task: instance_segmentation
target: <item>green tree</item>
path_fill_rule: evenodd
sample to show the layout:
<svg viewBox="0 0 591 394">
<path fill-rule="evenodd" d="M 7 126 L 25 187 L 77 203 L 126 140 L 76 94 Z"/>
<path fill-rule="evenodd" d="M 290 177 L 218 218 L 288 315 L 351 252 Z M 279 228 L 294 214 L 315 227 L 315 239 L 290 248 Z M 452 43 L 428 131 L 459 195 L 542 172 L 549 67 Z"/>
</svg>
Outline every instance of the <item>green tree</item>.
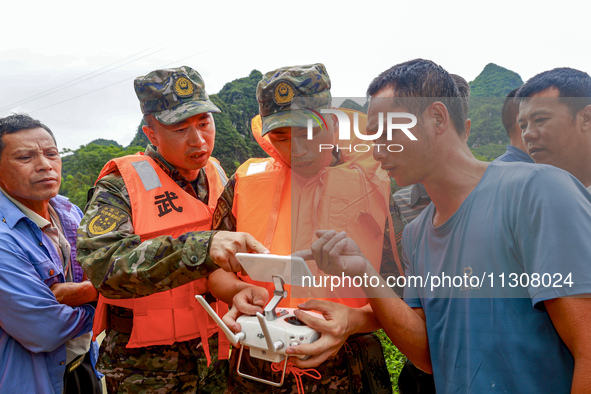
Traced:
<svg viewBox="0 0 591 394">
<path fill-rule="evenodd" d="M 226 104 L 224 113 L 228 114 L 232 122 L 232 126 L 241 134 L 246 137 L 251 137 L 251 120 L 258 114 L 259 110 L 258 102 L 256 99 L 256 91 L 258 83 L 262 78 L 262 73 L 257 70 L 252 70 L 248 77 L 241 78 L 225 84 L 219 93 L 211 96 L 218 98 Z"/>
<path fill-rule="evenodd" d="M 249 148 L 246 136 L 240 134 L 234 126 L 231 118 L 228 112 L 226 112 L 227 106 L 222 100 L 212 95 L 211 99 L 223 112 L 213 114 L 216 125 L 216 132 L 215 145 L 212 156 L 218 159 L 226 172 L 229 176 L 233 174 L 240 164 L 252 157 L 252 150 Z"/>
<path fill-rule="evenodd" d="M 493 63 L 488 63 L 481 73 L 476 77 L 474 81 L 470 82 L 470 91 L 471 97 L 500 97 L 504 98 L 510 91 L 523 85 L 523 81 L 520 76 L 516 73 L 503 67 L 497 65 Z"/>
<path fill-rule="evenodd" d="M 482 145 L 476 148 L 471 149 L 472 153 L 480 160 L 485 161 L 491 161 L 506 152 L 506 145 L 492 144 L 488 144 L 486 145 Z"/>
<path fill-rule="evenodd" d="M 232 139 L 226 134 L 219 140 L 220 125 L 218 123 L 218 118 L 226 118 L 229 122 L 223 121 L 221 133 L 233 135 L 229 128 L 236 130 L 237 133 L 243 137 L 249 154 L 246 158 L 255 157 L 266 157 L 268 156 L 255 140 L 252 134 L 251 121 L 259 112 L 258 102 L 256 98 L 256 91 L 258 83 L 262 78 L 262 73 L 257 70 L 252 70 L 248 77 L 240 78 L 226 84 L 224 86 L 219 93 L 209 96 L 222 111 L 221 116 L 215 115 L 217 132 L 216 137 L 216 148 L 221 141 L 222 145 L 219 150 L 214 152 L 216 157 L 221 161 L 228 163 L 236 161 L 240 163 L 244 162 L 244 157 L 240 156 L 232 158 L 220 156 L 220 154 L 235 153 L 230 147 L 225 146 L 226 143 L 232 143 Z M 229 174 L 235 172 L 234 166 L 225 169 Z M 223 102 L 223 104 L 217 104 Z"/>
<path fill-rule="evenodd" d="M 85 207 L 88 190 L 92 188 L 101 170 L 106 163 L 113 158 L 135 153 L 139 151 L 143 151 L 144 147 L 135 146 L 124 148 L 114 145 L 102 145 L 94 143 L 82 146 L 76 150 L 65 149 L 61 152 L 62 156 L 62 183 L 60 189 L 60 194 L 64 195 L 81 208 Z"/>
<path fill-rule="evenodd" d="M 475 97 L 471 99 L 471 108 L 469 112 L 469 117 L 472 121 L 471 130 L 468 142 L 469 146 L 474 147 L 491 143 L 500 144 L 507 144 L 509 140 L 501 120 L 501 114 L 504 97 Z"/>
<path fill-rule="evenodd" d="M 143 117 L 142 118 L 139 125 L 138 126 L 135 137 L 134 137 L 129 146 L 141 146 L 145 147 L 149 144 L 149 140 L 145 134 L 142 129 L 145 124 Z"/>
<path fill-rule="evenodd" d="M 113 145 L 117 147 L 121 147 L 121 145 L 115 141 L 113 140 L 111 140 L 99 138 L 100 139 L 96 139 L 90 142 L 92 144 L 103 145 L 107 146 L 109 145 Z"/>
<path fill-rule="evenodd" d="M 388 370 L 394 393 L 398 393 L 398 378 L 403 367 L 406 361 L 406 357 L 399 351 L 382 329 L 376 332 L 376 333 L 381 342 Z"/>
<path fill-rule="evenodd" d="M 470 84 L 470 92 L 471 96 L 468 116 L 472 121 L 471 132 L 468 141 L 468 145 L 473 148 L 491 143 L 496 144 L 507 144 L 509 140 L 502 124 L 501 117 L 502 105 L 507 94 L 512 90 L 521 86 L 523 82 L 520 76 L 514 72 L 492 63 L 489 63 L 477 77 Z"/>
</svg>

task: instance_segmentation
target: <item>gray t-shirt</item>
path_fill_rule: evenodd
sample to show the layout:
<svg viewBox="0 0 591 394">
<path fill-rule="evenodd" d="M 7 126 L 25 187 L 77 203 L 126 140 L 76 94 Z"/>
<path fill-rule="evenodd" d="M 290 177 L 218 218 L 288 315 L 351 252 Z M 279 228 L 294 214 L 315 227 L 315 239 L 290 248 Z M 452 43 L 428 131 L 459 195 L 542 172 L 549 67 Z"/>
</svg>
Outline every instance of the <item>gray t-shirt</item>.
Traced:
<svg viewBox="0 0 591 394">
<path fill-rule="evenodd" d="M 421 307 L 425 313 L 430 350 L 437 392 L 536 392 L 569 393 L 574 369 L 573 357 L 556 331 L 542 301 L 561 297 L 591 293 L 591 244 L 588 240 L 591 229 L 591 196 L 577 180 L 565 171 L 550 166 L 519 163 L 491 163 L 476 187 L 446 223 L 433 227 L 434 204 L 427 207 L 420 216 L 405 228 L 402 241 L 407 278 L 418 276 L 426 280 L 427 286 L 406 287 L 404 297 L 410 307 Z M 463 276 L 474 279 L 465 282 Z"/>
</svg>

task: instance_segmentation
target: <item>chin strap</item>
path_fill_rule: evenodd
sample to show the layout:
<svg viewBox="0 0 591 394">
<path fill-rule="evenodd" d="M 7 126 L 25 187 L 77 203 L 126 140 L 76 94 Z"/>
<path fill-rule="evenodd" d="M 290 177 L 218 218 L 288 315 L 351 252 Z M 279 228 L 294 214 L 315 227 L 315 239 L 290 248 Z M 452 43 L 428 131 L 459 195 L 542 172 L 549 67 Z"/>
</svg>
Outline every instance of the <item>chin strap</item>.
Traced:
<svg viewBox="0 0 591 394">
<path fill-rule="evenodd" d="M 314 379 L 321 379 L 322 375 L 316 370 L 312 368 L 306 369 L 302 369 L 296 366 L 292 362 L 288 362 L 286 358 L 284 361 L 271 364 L 272 371 L 277 372 L 281 372 L 283 369 L 283 363 L 287 362 L 287 373 L 292 373 L 296 382 L 297 389 L 299 394 L 304 394 L 304 387 L 301 378 L 302 375 L 306 375 Z"/>
</svg>

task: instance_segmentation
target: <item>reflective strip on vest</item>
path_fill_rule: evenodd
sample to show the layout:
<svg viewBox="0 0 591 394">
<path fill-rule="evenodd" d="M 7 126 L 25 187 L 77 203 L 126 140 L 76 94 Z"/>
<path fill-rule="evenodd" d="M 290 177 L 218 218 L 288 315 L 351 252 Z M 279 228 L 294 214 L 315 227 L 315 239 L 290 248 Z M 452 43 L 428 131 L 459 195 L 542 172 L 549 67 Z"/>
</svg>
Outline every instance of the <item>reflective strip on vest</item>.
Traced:
<svg viewBox="0 0 591 394">
<path fill-rule="evenodd" d="M 138 174 L 143 184 L 146 191 L 149 191 L 162 186 L 157 174 L 153 167 L 146 161 L 139 161 L 131 163 L 134 168 Z"/>
<path fill-rule="evenodd" d="M 224 170 L 223 169 L 220 164 L 219 164 L 215 161 L 212 160 L 211 162 L 217 171 L 219 178 L 223 187 L 225 187 L 228 181 L 227 177 Z"/>
</svg>

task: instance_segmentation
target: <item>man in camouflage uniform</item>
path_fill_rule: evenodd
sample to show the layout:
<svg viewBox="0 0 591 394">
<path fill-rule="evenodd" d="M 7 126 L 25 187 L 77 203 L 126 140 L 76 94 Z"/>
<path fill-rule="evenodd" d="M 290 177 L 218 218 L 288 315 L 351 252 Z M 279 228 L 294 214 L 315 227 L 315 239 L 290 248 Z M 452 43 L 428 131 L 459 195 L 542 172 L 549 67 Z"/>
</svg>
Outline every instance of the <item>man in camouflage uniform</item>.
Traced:
<svg viewBox="0 0 591 394">
<path fill-rule="evenodd" d="M 353 334 L 368 332 L 377 329 L 371 308 L 351 308 L 343 304 L 319 300 L 309 300 L 304 308 L 327 312 L 326 316 L 331 316 L 331 324 L 319 329 L 324 337 L 321 346 L 313 350 L 314 357 L 306 361 L 290 358 L 296 364 L 306 368 L 314 365 L 322 377 L 318 379 L 306 374 L 301 377 L 303 391 L 323 393 L 346 392 L 391 392 L 392 390 L 379 340 L 372 334 Z M 305 66 L 285 67 L 267 73 L 258 84 L 257 93 L 262 121 L 262 135 L 270 134 L 264 139 L 256 137 L 262 145 L 270 142 L 277 152 L 284 138 L 291 139 L 291 148 L 296 144 L 295 139 L 301 128 L 305 128 L 307 119 L 298 119 L 291 112 L 291 105 L 281 105 L 279 95 L 302 98 L 308 105 L 311 101 L 320 102 L 322 97 L 329 97 L 323 104 L 313 106 L 316 115 L 323 108 L 330 108 L 330 80 L 323 64 Z M 230 362 L 231 366 L 227 392 L 236 393 L 257 392 L 298 393 L 295 375 L 286 375 L 284 385 L 279 388 L 240 377 L 236 373 L 238 352 L 233 352 Z M 281 161 L 287 164 L 293 172 L 288 172 L 288 177 L 295 173 L 302 176 L 313 178 L 327 167 L 335 167 L 345 163 L 344 156 L 337 151 L 331 152 L 330 161 L 318 156 L 313 159 L 307 154 L 307 159 L 313 162 L 304 168 L 298 168 L 296 154 L 288 147 L 281 156 Z M 220 198 L 214 214 L 214 229 L 236 231 L 237 223 L 234 211 L 236 180 L 236 174 L 231 177 Z M 240 367 L 241 372 L 256 376 L 264 374 L 264 378 L 276 382 L 281 379 L 282 370 L 269 372 L 269 363 L 249 356 L 243 356 Z M 383 242 L 384 248 L 382 255 L 382 274 L 399 275 L 394 259 L 387 225 Z M 241 312 L 249 313 L 245 310 L 239 311 L 237 307 L 239 300 L 249 299 L 255 303 L 261 302 L 243 291 L 234 297 L 234 306 L 224 320 L 232 329 L 236 329 L 235 319 Z M 404 224 L 392 199 L 390 199 L 390 208 L 394 223 L 395 237 L 399 242 Z M 349 321 L 349 327 L 335 325 L 343 323 L 337 319 L 346 308 L 359 311 L 355 322 Z M 322 133 L 337 132 L 337 126 L 329 115 L 325 119 L 327 130 L 320 131 L 314 138 L 323 138 Z M 265 194 L 260 204 L 271 204 L 270 197 Z M 344 342 L 351 333 L 358 337 L 353 340 Z M 284 134 L 286 129 L 297 130 L 288 134 Z M 280 86 L 287 86 L 284 92 L 279 90 Z M 367 355 L 363 363 L 361 354 Z M 260 224 L 266 227 L 267 223 Z"/>
<path fill-rule="evenodd" d="M 121 173 L 117 170 L 100 178 L 90 196 L 78 234 L 78 259 L 92 283 L 105 298 L 116 299 L 140 297 L 175 288 L 204 277 L 221 267 L 227 270 L 238 270 L 240 266 L 235 259 L 234 253 L 247 251 L 266 252 L 265 248 L 247 234 L 209 231 L 189 231 L 175 238 L 168 235 L 160 235 L 143 241 L 134 229 L 132 199 Z M 210 197 L 212 177 L 219 176 L 222 181 L 226 177 L 219 165 L 216 171 L 206 173 L 204 169 L 213 149 L 215 134 L 215 125 L 211 112 L 221 112 L 208 98 L 201 75 L 187 66 L 180 68 L 157 70 L 135 80 L 134 85 L 146 123 L 143 129 L 150 141 L 145 153 L 158 167 L 189 195 L 182 198 L 193 198 L 207 205 Z M 132 348 L 127 347 L 133 327 L 133 309 L 106 304 L 109 325 L 102 346 L 98 367 L 106 376 L 108 392 L 223 392 L 227 376 L 227 360 L 218 360 L 217 333 L 208 339 L 211 358 L 209 367 L 205 357 L 202 341 L 199 337 L 167 346 L 163 345 Z M 172 199 L 162 209 L 176 208 Z M 143 195 L 135 195 L 136 199 L 141 200 Z"/>
</svg>

